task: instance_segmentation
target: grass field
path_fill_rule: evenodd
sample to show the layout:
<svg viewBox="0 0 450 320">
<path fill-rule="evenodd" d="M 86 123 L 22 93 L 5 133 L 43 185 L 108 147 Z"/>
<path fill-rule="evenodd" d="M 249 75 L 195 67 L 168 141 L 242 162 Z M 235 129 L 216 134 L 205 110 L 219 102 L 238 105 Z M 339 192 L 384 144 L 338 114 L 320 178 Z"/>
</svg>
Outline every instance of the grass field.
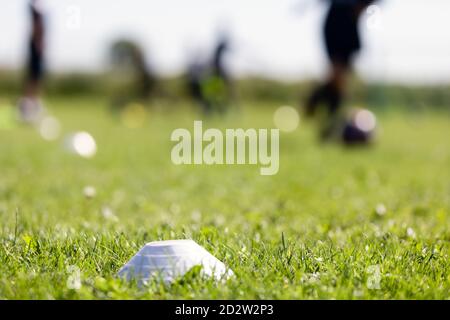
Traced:
<svg viewBox="0 0 450 320">
<path fill-rule="evenodd" d="M 98 141 L 98 153 L 93 159 L 87 160 L 65 152 L 61 141 L 47 142 L 32 128 L 20 127 L 0 133 L 0 299 L 164 299 L 168 298 L 295 299 L 410 299 L 448 299 L 450 295 L 450 271 L 449 260 L 450 238 L 450 125 L 448 113 L 426 112 L 411 115 L 401 111 L 389 111 L 379 115 L 380 129 L 377 145 L 367 149 L 347 149 L 338 146 L 317 144 L 310 124 L 302 124 L 295 133 L 281 134 L 280 171 L 276 176 L 259 176 L 259 166 L 174 166 L 170 160 L 170 135 L 173 129 L 183 127 L 190 129 L 198 116 L 187 107 L 160 106 L 150 113 L 144 128 L 129 129 L 121 125 L 106 109 L 106 102 L 100 99 L 48 100 L 52 113 L 60 119 L 65 133 L 81 130 L 88 130 Z M 202 279 L 194 272 L 170 286 L 155 282 L 141 289 L 116 278 L 116 273 L 147 241 L 192 238 L 228 265 L 236 275 L 224 284 Z M 273 105 L 250 105 L 224 119 L 209 119 L 203 126 L 226 128 L 249 127 L 262 128 L 272 127 Z M 82 189 L 88 185 L 96 187 L 97 196 L 87 200 Z M 380 289 L 369 286 L 379 269 Z"/>
</svg>

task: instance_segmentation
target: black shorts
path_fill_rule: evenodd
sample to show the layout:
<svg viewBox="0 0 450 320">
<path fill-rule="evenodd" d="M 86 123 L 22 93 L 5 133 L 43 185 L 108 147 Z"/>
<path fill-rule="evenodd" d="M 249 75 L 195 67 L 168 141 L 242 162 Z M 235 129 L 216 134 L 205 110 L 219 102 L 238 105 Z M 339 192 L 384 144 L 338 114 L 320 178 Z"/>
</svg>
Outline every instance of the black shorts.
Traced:
<svg viewBox="0 0 450 320">
<path fill-rule="evenodd" d="M 324 30 L 324 37 L 327 54 L 330 61 L 340 63 L 346 66 L 350 66 L 353 55 L 359 50 L 361 46 L 358 28 L 358 21 L 355 5 L 332 4 L 329 10 L 325 21 Z"/>
<path fill-rule="evenodd" d="M 32 44 L 31 43 L 30 48 L 28 62 L 28 75 L 29 79 L 36 81 L 38 81 L 42 79 L 44 75 L 44 65 L 43 56 L 41 52 Z"/>
</svg>

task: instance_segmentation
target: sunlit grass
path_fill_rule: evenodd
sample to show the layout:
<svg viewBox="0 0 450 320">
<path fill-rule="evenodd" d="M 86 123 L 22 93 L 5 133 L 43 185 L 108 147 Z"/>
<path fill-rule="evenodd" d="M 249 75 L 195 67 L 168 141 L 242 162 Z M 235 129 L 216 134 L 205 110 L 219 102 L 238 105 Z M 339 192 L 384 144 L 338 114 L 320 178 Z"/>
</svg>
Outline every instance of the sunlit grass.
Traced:
<svg viewBox="0 0 450 320">
<path fill-rule="evenodd" d="M 449 242 L 450 238 L 450 130 L 448 114 L 392 112 L 379 115 L 380 130 L 377 144 L 372 149 L 350 149 L 317 143 L 310 124 L 302 123 L 293 133 L 281 133 L 280 170 L 276 176 L 259 176 L 259 166 L 174 166 L 170 160 L 170 134 L 174 128 L 184 127 L 192 130 L 193 120 L 201 117 L 186 106 L 156 106 L 148 113 L 144 126 L 132 129 L 120 123 L 120 118 L 110 114 L 101 99 L 50 100 L 51 112 L 60 120 L 63 136 L 78 131 L 88 131 L 96 140 L 98 149 L 94 159 L 85 159 L 66 152 L 63 146 L 64 138 L 50 142 L 43 140 L 34 128 L 20 127 L 0 132 L 0 299 L 35 298 L 43 299 L 140 298 L 150 299 L 169 298 L 306 298 L 368 299 L 375 298 L 448 298 L 450 294 Z M 169 286 L 155 282 L 143 289 L 116 279 L 116 273 L 147 241 L 192 238 L 229 266 L 236 275 L 227 282 L 219 284 L 192 276 Z M 214 117 L 205 121 L 204 126 L 224 128 L 271 128 L 275 106 L 246 105 L 222 119 Z M 380 289 L 369 289 L 374 266 L 380 269 Z M 87 186 L 95 188 L 95 196 L 87 197 L 84 191 Z"/>
</svg>

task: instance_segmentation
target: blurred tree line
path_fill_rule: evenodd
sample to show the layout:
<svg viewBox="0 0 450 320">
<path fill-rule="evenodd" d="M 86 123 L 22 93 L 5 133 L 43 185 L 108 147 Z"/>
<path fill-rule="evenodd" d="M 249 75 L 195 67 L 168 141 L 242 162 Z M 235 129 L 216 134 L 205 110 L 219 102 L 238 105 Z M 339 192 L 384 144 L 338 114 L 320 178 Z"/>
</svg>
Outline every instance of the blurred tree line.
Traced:
<svg viewBox="0 0 450 320">
<path fill-rule="evenodd" d="M 425 110 L 430 108 L 435 109 L 450 110 L 450 85 L 437 85 L 429 86 L 388 84 L 378 83 L 364 83 L 357 79 L 353 79 L 352 92 L 348 92 L 349 103 L 364 105 L 376 109 L 396 107 L 404 107 L 410 110 Z M 119 92 L 131 92 L 136 90 L 134 82 L 114 72 L 107 72 L 100 74 L 81 73 L 59 74 L 55 73 L 48 75 L 45 85 L 45 92 L 47 96 L 57 97 L 98 96 L 114 97 Z M 241 103 L 262 101 L 266 104 L 289 104 L 298 105 L 303 102 L 314 83 L 314 81 L 286 82 L 256 77 L 249 77 L 235 80 L 237 98 Z M 187 87 L 185 75 L 175 77 L 165 78 L 159 78 L 152 80 L 150 98 L 165 99 L 175 102 L 189 99 L 189 93 Z M 22 84 L 22 72 L 0 71 L 0 97 L 14 99 L 18 97 Z"/>
</svg>

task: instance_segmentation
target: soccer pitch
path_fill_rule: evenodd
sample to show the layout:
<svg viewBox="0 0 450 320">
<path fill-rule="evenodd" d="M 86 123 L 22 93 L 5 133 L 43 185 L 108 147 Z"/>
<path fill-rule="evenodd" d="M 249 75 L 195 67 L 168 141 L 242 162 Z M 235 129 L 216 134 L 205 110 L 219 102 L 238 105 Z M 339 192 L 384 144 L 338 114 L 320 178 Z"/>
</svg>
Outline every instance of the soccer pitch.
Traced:
<svg viewBox="0 0 450 320">
<path fill-rule="evenodd" d="M 96 140 L 99 152 L 90 160 L 65 152 L 62 138 L 52 142 L 44 141 L 35 129 L 21 126 L 0 132 L 0 299 L 356 299 L 447 299 L 450 295 L 449 249 L 450 245 L 450 130 L 448 113 L 433 111 L 414 113 L 403 111 L 386 111 L 379 114 L 379 133 L 376 144 L 370 148 L 351 148 L 317 143 L 313 125 L 301 122 L 297 130 L 291 133 L 280 133 L 280 171 L 274 176 L 261 176 L 256 165 L 176 166 L 171 161 L 171 132 L 178 128 L 192 128 L 193 121 L 201 117 L 187 106 L 158 105 L 149 111 L 144 126 L 133 129 L 128 128 L 107 110 L 105 100 L 90 98 L 49 100 L 50 111 L 61 121 L 63 135 L 82 130 L 90 132 Z M 143 288 L 117 279 L 117 271 L 146 243 L 151 241 L 187 238 L 196 241 L 233 270 L 234 276 L 223 282 L 203 279 L 195 269 L 171 285 L 153 281 Z M 241 110 L 204 120 L 204 126 L 220 128 L 273 128 L 273 113 L 277 106 L 243 104 Z M 91 185 L 97 193 L 88 197 L 83 190 Z"/>
</svg>

